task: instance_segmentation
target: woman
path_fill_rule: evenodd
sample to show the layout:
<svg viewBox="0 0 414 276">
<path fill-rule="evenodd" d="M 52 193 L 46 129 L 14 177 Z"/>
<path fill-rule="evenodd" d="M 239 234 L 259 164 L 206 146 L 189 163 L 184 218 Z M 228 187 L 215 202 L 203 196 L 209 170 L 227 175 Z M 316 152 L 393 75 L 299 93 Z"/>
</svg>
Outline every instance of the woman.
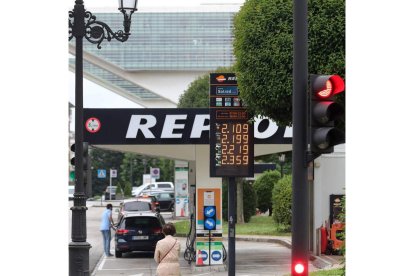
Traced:
<svg viewBox="0 0 414 276">
<path fill-rule="evenodd" d="M 164 225 L 162 230 L 165 236 L 165 238 L 161 240 L 157 243 L 155 251 L 154 258 L 158 265 L 156 273 L 157 276 L 168 276 L 166 275 L 174 276 L 179 276 L 181 275 L 179 263 L 180 244 L 178 240 L 173 237 L 176 233 L 176 229 L 172 223 L 168 223 Z"/>
</svg>

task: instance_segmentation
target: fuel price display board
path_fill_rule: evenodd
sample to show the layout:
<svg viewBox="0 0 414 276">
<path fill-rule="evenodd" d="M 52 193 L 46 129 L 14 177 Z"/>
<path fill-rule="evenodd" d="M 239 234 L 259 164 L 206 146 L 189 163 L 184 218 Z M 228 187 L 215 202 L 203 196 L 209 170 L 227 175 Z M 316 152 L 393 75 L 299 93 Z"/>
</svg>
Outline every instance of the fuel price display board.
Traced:
<svg viewBox="0 0 414 276">
<path fill-rule="evenodd" d="M 234 73 L 212 73 L 210 76 L 210 177 L 250 177 L 254 175 L 253 129 L 253 125 L 248 122 L 249 118 L 246 108 L 242 106 L 239 96 L 236 77 Z"/>
</svg>

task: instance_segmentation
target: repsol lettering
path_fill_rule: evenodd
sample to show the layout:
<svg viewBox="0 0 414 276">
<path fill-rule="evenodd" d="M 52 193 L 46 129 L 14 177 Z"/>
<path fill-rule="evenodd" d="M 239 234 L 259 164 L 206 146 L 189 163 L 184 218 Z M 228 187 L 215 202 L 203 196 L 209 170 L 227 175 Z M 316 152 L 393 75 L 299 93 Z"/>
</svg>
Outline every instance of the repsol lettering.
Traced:
<svg viewBox="0 0 414 276">
<path fill-rule="evenodd" d="M 100 119 L 101 127 L 98 132 L 92 133 L 85 131 L 84 136 L 85 141 L 94 144 L 209 144 L 209 109 L 201 109 L 84 109 L 84 119 L 85 121 L 92 117 Z M 254 142 L 258 144 L 291 144 L 291 128 L 279 127 L 272 121 L 267 118 L 256 118 L 254 125 Z"/>
</svg>

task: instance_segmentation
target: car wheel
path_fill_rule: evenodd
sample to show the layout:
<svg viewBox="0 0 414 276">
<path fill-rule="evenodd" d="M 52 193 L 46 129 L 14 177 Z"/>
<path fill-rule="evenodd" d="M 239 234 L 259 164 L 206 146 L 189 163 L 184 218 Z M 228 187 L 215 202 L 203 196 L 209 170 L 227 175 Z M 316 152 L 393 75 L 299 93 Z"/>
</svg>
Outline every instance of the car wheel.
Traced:
<svg viewBox="0 0 414 276">
<path fill-rule="evenodd" d="M 118 258 L 122 258 L 122 252 L 121 252 L 117 250 L 115 250 L 115 257 Z"/>
</svg>

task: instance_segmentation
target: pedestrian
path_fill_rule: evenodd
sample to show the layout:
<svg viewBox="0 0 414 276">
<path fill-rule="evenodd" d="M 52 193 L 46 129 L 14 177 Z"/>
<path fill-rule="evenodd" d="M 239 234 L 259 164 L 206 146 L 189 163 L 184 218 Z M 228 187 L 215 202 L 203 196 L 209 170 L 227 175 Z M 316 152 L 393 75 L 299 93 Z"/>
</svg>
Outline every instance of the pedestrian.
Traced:
<svg viewBox="0 0 414 276">
<path fill-rule="evenodd" d="M 107 257 L 112 256 L 114 255 L 110 253 L 111 229 L 113 226 L 114 228 L 114 222 L 112 216 L 112 204 L 107 204 L 106 209 L 103 213 L 101 217 L 101 223 L 100 230 L 102 234 L 103 238 L 103 241 L 104 251 Z"/>
<path fill-rule="evenodd" d="M 162 230 L 165 236 L 165 238 L 157 242 L 155 251 L 154 258 L 158 265 L 156 272 L 156 276 L 180 276 L 181 274 L 179 262 L 180 244 L 178 240 L 173 237 L 176 232 L 175 226 L 171 222 L 164 225 Z"/>
</svg>

